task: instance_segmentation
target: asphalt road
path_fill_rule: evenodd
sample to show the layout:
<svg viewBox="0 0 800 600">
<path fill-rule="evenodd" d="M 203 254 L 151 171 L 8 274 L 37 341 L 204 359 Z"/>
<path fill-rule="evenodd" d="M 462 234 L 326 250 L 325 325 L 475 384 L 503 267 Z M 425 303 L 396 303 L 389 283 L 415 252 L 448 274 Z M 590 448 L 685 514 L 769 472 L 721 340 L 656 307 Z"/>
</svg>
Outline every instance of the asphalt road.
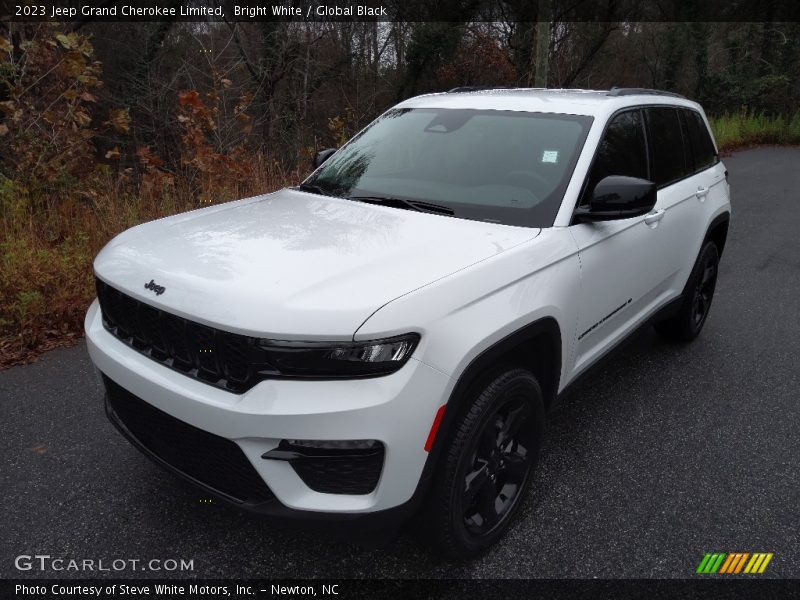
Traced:
<svg viewBox="0 0 800 600">
<path fill-rule="evenodd" d="M 459 563 L 441 562 L 408 533 L 384 549 L 366 548 L 312 532 L 288 531 L 220 504 L 202 504 L 196 491 L 144 458 L 116 432 L 103 413 L 100 390 L 83 345 L 51 352 L 37 363 L 0 373 L 0 483 L 3 505 L 0 515 L 0 577 L 42 576 L 14 569 L 16 555 L 37 553 L 68 558 L 193 558 L 193 577 L 691 577 L 705 551 L 774 552 L 766 577 L 799 577 L 800 473 L 800 211 L 800 149 L 759 148 L 725 158 L 733 190 L 734 215 L 712 311 L 702 336 L 688 348 L 661 342 L 649 328 L 572 390 L 549 420 L 542 459 L 521 519 L 501 544 L 479 560 Z M 131 577 L 142 574 L 129 570 L 116 574 Z"/>
</svg>

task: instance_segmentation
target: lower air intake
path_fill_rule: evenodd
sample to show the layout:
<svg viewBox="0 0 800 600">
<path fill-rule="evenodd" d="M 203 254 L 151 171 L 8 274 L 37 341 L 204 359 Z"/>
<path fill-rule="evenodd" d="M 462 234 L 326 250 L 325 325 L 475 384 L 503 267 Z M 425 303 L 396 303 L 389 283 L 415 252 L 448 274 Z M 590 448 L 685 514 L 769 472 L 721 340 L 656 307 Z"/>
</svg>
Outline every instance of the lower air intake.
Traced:
<svg viewBox="0 0 800 600">
<path fill-rule="evenodd" d="M 170 468 L 238 502 L 257 503 L 271 500 L 274 496 L 242 451 L 234 442 L 192 426 L 158 409 L 124 389 L 109 378 L 104 376 L 110 418 L 136 443 L 144 448 L 146 452 L 163 462 Z"/>
</svg>

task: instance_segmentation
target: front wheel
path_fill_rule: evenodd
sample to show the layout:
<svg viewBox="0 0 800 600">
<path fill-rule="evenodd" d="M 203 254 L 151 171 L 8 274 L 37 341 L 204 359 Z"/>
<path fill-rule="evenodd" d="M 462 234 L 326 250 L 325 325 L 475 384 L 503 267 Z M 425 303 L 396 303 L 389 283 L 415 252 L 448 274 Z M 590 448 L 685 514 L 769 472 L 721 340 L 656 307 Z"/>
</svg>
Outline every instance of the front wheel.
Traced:
<svg viewBox="0 0 800 600">
<path fill-rule="evenodd" d="M 686 342 L 692 341 L 698 336 L 706 321 L 709 313 L 715 289 L 719 264 L 719 252 L 714 242 L 707 242 L 702 248 L 688 281 L 684 291 L 682 301 L 677 313 L 672 317 L 655 325 L 656 330 L 664 337 L 673 341 Z"/>
<path fill-rule="evenodd" d="M 470 399 L 469 407 L 456 423 L 433 490 L 428 515 L 435 544 L 447 557 L 462 558 L 476 555 L 486 550 L 504 534 L 521 507 L 540 449 L 544 415 L 542 392 L 536 378 L 528 370 L 513 368 L 492 377 Z"/>
</svg>

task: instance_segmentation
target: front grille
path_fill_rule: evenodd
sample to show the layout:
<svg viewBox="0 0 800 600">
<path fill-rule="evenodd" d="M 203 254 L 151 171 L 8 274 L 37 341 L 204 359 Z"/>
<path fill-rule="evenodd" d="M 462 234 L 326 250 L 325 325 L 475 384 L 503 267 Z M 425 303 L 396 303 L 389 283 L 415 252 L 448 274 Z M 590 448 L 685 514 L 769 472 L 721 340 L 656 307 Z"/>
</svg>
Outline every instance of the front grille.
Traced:
<svg viewBox="0 0 800 600">
<path fill-rule="evenodd" d="M 382 444 L 378 450 L 361 456 L 346 456 L 340 457 L 330 456 L 318 457 L 306 456 L 291 460 L 290 464 L 306 485 L 312 490 L 323 493 L 340 494 L 366 494 L 372 492 L 377 485 L 382 470 L 384 459 L 384 448 Z"/>
<path fill-rule="evenodd" d="M 104 376 L 108 404 L 113 418 L 119 421 L 130 436 L 150 453 L 177 471 L 239 502 L 257 503 L 269 500 L 275 497 L 235 442 L 194 427 L 152 406 Z"/>
<path fill-rule="evenodd" d="M 259 367 L 263 368 L 264 364 L 253 337 L 223 331 L 190 321 L 134 299 L 96 278 L 97 294 L 102 313 L 104 327 L 116 337 L 143 354 L 167 366 L 204 382 L 235 393 L 241 393 L 248 390 L 260 380 L 257 374 Z"/>
</svg>

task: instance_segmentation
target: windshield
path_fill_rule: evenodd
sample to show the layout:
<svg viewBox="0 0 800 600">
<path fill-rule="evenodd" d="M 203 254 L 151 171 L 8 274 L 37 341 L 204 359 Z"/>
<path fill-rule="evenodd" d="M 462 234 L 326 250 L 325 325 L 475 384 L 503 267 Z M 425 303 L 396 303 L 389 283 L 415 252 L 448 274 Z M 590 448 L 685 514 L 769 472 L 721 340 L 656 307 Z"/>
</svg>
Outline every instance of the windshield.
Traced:
<svg viewBox="0 0 800 600">
<path fill-rule="evenodd" d="M 551 227 L 592 121 L 588 116 L 508 111 L 451 109 L 392 109 L 380 117 L 342 148 L 303 184 L 320 193 L 354 199 L 358 197 L 421 210 L 430 205 L 460 218 L 531 227 Z"/>
</svg>

